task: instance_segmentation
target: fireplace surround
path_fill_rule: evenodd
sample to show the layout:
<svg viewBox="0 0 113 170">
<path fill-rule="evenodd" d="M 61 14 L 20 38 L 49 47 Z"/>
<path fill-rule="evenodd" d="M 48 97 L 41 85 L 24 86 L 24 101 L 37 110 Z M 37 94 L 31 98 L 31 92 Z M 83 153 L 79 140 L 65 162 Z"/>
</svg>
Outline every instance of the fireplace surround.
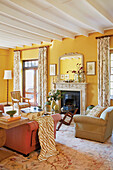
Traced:
<svg viewBox="0 0 113 170">
<path fill-rule="evenodd" d="M 68 91 L 69 93 L 69 91 L 74 92 L 80 92 L 80 114 L 83 115 L 85 114 L 87 101 L 87 95 L 86 97 L 87 93 L 87 83 L 75 83 L 77 82 L 68 83 L 60 81 L 56 83 L 56 90 L 64 91 Z M 59 102 L 59 106 L 61 109 L 61 102 Z"/>
</svg>

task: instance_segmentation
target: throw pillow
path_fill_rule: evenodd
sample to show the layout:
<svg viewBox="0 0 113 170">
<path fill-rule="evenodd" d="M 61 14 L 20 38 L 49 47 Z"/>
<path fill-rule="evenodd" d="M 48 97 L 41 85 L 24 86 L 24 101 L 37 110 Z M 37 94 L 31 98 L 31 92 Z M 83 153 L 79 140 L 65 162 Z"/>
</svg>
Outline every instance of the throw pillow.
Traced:
<svg viewBox="0 0 113 170">
<path fill-rule="evenodd" d="M 101 113 L 107 108 L 103 107 L 102 107 L 98 105 L 96 106 L 92 109 L 90 111 L 87 115 L 89 116 L 100 117 Z"/>
</svg>

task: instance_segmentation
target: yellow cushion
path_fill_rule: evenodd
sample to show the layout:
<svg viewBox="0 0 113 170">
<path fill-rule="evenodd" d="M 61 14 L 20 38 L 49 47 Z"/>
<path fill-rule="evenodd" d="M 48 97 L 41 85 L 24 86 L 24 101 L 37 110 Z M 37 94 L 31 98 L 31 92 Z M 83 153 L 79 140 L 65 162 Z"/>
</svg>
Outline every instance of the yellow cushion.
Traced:
<svg viewBox="0 0 113 170">
<path fill-rule="evenodd" d="M 88 116 L 100 117 L 101 113 L 107 108 L 103 107 L 102 107 L 98 105 L 96 106 L 92 109 L 90 111 L 87 115 Z"/>
</svg>

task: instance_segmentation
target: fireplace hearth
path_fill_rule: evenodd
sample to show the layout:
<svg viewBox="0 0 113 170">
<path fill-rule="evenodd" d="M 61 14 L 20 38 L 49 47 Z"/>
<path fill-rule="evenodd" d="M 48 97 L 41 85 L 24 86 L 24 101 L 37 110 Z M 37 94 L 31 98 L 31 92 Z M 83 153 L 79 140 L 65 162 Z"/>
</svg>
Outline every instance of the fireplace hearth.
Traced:
<svg viewBox="0 0 113 170">
<path fill-rule="evenodd" d="M 61 103 L 61 107 L 63 111 L 70 111 L 74 113 L 75 109 L 78 108 L 77 114 L 80 114 L 80 92 L 78 91 L 61 91 L 62 95 Z"/>
</svg>

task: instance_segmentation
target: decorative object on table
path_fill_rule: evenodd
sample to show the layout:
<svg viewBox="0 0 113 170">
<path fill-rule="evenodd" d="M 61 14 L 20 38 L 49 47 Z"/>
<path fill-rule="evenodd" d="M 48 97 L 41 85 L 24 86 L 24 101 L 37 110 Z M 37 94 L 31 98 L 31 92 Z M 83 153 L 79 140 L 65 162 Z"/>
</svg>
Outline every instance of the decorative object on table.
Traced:
<svg viewBox="0 0 113 170">
<path fill-rule="evenodd" d="M 68 81 L 69 79 L 69 74 L 65 74 L 65 81 Z"/>
<path fill-rule="evenodd" d="M 88 61 L 86 65 L 87 73 L 87 75 L 95 75 L 96 73 L 96 62 L 94 61 Z"/>
<path fill-rule="evenodd" d="M 65 79 L 65 75 L 63 74 L 61 74 L 60 77 L 61 80 L 64 80 Z"/>
<path fill-rule="evenodd" d="M 15 115 L 14 117 L 4 116 L 0 117 L 0 121 L 9 122 L 10 122 L 21 119 L 21 116 L 19 116 Z"/>
<path fill-rule="evenodd" d="M 76 66 L 76 70 L 68 70 L 67 73 L 71 72 L 72 73 L 74 74 L 74 80 L 78 82 L 85 82 L 85 73 L 82 65 L 80 64 L 82 63 L 77 63 Z"/>
<path fill-rule="evenodd" d="M 50 76 L 56 76 L 56 64 L 50 64 Z"/>
<path fill-rule="evenodd" d="M 51 111 L 51 107 L 49 106 L 51 106 L 51 102 L 49 101 L 48 100 L 45 104 L 45 112 L 50 112 Z"/>
<path fill-rule="evenodd" d="M 38 107 L 38 111 L 42 111 L 42 110 L 41 106 L 36 106 Z"/>
<path fill-rule="evenodd" d="M 52 77 L 51 85 L 52 83 L 52 89 L 56 89 L 56 83 L 58 79 L 57 75 L 53 76 Z"/>
<path fill-rule="evenodd" d="M 9 86 L 9 80 L 12 79 L 12 71 L 10 70 L 4 70 L 4 79 L 8 80 L 7 81 L 7 104 L 4 106 L 11 106 L 8 104 L 8 100 Z"/>
<path fill-rule="evenodd" d="M 9 115 L 11 116 L 9 117 L 13 117 L 13 116 L 16 112 L 16 110 L 12 110 L 5 112 Z"/>
<path fill-rule="evenodd" d="M 2 112 L 4 111 L 0 110 L 0 118 L 2 116 Z"/>
<path fill-rule="evenodd" d="M 57 105 L 56 102 L 57 101 L 61 99 L 62 98 L 61 93 L 59 90 L 50 90 L 49 95 L 47 97 L 47 101 L 51 102 L 51 110 L 54 111 L 55 111 L 54 108 L 55 105 Z M 58 107 L 57 106 L 57 108 L 58 108 Z"/>
</svg>

